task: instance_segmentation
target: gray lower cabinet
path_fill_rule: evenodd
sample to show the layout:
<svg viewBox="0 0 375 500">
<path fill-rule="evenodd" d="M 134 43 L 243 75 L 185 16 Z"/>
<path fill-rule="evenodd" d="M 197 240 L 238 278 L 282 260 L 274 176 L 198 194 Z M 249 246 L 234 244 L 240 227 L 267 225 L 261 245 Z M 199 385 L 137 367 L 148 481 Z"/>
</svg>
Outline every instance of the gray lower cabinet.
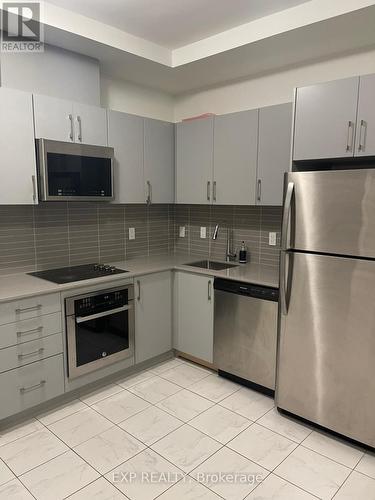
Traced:
<svg viewBox="0 0 375 500">
<path fill-rule="evenodd" d="M 259 129 L 258 152 L 257 183 L 257 188 L 256 203 L 259 205 L 269 205 L 274 206 L 283 204 L 283 185 L 284 173 L 289 171 L 291 162 L 292 113 L 293 106 L 292 103 L 283 104 L 261 108 L 259 111 Z"/>
<path fill-rule="evenodd" d="M 145 199 L 150 203 L 174 203 L 175 199 L 175 185 L 174 164 L 175 160 L 174 151 L 174 124 L 167 122 L 146 118 L 144 120 L 144 179 L 146 192 Z"/>
<path fill-rule="evenodd" d="M 64 393 L 63 355 L 59 354 L 27 365 L 13 370 L 10 370 L 0 374 L 0 392 L 1 396 L 0 419 L 3 419 L 17 413 L 54 398 Z"/>
<path fill-rule="evenodd" d="M 257 168 L 258 115 L 258 110 L 241 112 L 228 114 L 215 117 L 214 124 L 214 146 L 213 189 L 212 198 L 214 203 L 221 205 L 255 205 L 255 191 Z"/>
<path fill-rule="evenodd" d="M 213 141 L 214 119 L 212 116 L 207 118 L 199 119 L 188 121 L 178 123 L 176 127 L 176 202 L 180 204 L 211 204 L 212 200 L 213 168 Z"/>
<path fill-rule="evenodd" d="M 145 191 L 143 170 L 144 124 L 143 118 L 135 115 L 109 110 L 108 113 L 108 145 L 114 148 L 115 154 L 115 168 L 114 179 L 115 203 L 145 203 Z"/>
<path fill-rule="evenodd" d="M 142 362 L 169 351 L 172 349 L 172 290 L 171 271 L 139 277 L 135 283 L 135 362 L 138 363 Z"/>
<path fill-rule="evenodd" d="M 296 89 L 293 160 L 323 159 L 328 158 L 353 157 L 355 145 L 355 134 L 358 94 L 359 77 L 345 79 Z"/>
<path fill-rule="evenodd" d="M 357 126 L 356 141 L 355 156 L 371 156 L 375 155 L 375 75 L 360 76 L 359 98 L 358 105 Z"/>
<path fill-rule="evenodd" d="M 214 300 L 213 277 L 209 277 L 205 276 L 182 272 L 176 272 L 175 277 L 175 325 L 176 329 L 175 342 L 175 348 L 179 351 L 209 363 L 213 363 L 213 336 L 214 314 Z"/>
</svg>

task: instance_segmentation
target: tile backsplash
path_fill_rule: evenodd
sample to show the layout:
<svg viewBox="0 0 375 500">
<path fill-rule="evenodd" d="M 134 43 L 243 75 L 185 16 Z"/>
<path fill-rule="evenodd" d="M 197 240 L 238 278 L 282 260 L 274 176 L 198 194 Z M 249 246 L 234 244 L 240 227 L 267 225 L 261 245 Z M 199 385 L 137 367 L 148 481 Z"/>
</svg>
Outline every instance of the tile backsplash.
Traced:
<svg viewBox="0 0 375 500">
<path fill-rule="evenodd" d="M 205 256 L 221 260 L 225 258 L 226 244 L 226 228 L 233 229 L 235 248 L 237 252 L 243 239 L 248 247 L 251 261 L 272 266 L 278 266 L 279 248 L 279 240 L 281 225 L 281 207 L 223 206 L 187 205 L 119 205 L 99 203 L 62 203 L 45 203 L 35 206 L 0 206 L 0 275 L 95 262 L 99 261 L 109 263 L 130 258 L 163 255 L 174 252 Z M 268 231 L 277 231 L 277 247 L 268 246 Z M 213 228 L 219 223 L 219 232 L 216 242 L 211 239 Z M 207 238 L 200 239 L 200 227 L 207 227 Z M 129 240 L 129 230 L 133 226 L 136 233 L 136 240 Z M 179 226 L 185 226 L 186 233 L 184 239 L 179 237 Z"/>
</svg>

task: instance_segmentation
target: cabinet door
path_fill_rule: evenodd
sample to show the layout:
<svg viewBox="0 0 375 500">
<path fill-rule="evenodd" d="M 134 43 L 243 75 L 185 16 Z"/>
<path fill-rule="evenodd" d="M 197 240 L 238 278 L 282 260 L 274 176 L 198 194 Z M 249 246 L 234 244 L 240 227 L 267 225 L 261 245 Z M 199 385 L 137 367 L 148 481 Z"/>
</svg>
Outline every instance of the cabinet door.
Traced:
<svg viewBox="0 0 375 500">
<path fill-rule="evenodd" d="M 284 173 L 289 171 L 291 160 L 292 107 L 291 103 L 262 108 L 259 112 L 259 132 L 258 155 L 257 194 L 257 205 L 283 205 L 283 185 Z"/>
<path fill-rule="evenodd" d="M 169 271 L 140 277 L 136 280 L 135 317 L 136 328 L 135 339 L 135 356 L 136 364 L 169 351 L 172 349 L 172 291 L 171 274 Z"/>
<path fill-rule="evenodd" d="M 175 284 L 177 288 L 176 293 L 176 322 L 177 330 L 176 341 L 177 345 L 175 347 L 180 351 L 205 361 L 209 363 L 213 363 L 213 335 L 214 301 L 213 278 L 187 273 L 177 272 Z"/>
<path fill-rule="evenodd" d="M 177 203 L 186 204 L 212 204 L 213 144 L 213 117 L 177 123 L 176 152 L 176 158 L 177 162 L 176 171 L 176 185 L 177 189 L 176 198 Z"/>
<path fill-rule="evenodd" d="M 143 122 L 143 118 L 138 116 L 110 110 L 108 113 L 108 145 L 114 148 L 115 161 L 114 176 L 115 202 L 120 203 L 145 203 L 144 179 L 143 168 L 143 149 L 144 145 Z"/>
<path fill-rule="evenodd" d="M 294 132 L 294 150 L 293 159 L 297 160 L 352 157 L 354 150 L 356 115 L 358 94 L 359 78 L 357 77 L 296 89 L 296 102 Z"/>
<path fill-rule="evenodd" d="M 32 94 L 2 87 L 0 91 L 0 134 L 1 168 L 2 172 L 0 186 L 0 204 L 30 204 L 37 203 L 36 183 L 36 167 L 32 99 Z"/>
<path fill-rule="evenodd" d="M 257 157 L 258 123 L 258 110 L 253 110 L 237 113 L 233 113 L 216 117 L 214 123 L 214 169 L 213 202 L 218 204 L 255 205 Z"/>
<path fill-rule="evenodd" d="M 107 146 L 107 127 L 106 110 L 103 108 L 78 103 L 74 103 L 73 108 L 75 123 L 74 130 L 75 128 L 75 142 L 101 146 Z"/>
<path fill-rule="evenodd" d="M 43 138 L 51 140 L 70 142 L 74 142 L 74 127 L 73 106 L 72 102 L 48 96 L 40 95 L 34 95 L 34 108 L 35 130 L 35 138 Z"/>
<path fill-rule="evenodd" d="M 174 124 L 162 121 L 144 118 L 144 174 L 146 186 L 145 200 L 149 197 L 151 203 L 174 203 Z"/>
<path fill-rule="evenodd" d="M 362 156 L 375 155 L 375 75 L 368 75 L 366 76 L 360 77 L 359 98 L 356 143 L 355 156 Z"/>
</svg>

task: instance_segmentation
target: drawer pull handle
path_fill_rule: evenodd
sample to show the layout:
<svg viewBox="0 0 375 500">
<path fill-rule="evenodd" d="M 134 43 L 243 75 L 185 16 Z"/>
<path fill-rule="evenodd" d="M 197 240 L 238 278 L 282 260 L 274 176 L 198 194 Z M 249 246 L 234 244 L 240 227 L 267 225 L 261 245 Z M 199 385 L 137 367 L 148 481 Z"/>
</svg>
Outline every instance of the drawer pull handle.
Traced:
<svg viewBox="0 0 375 500">
<path fill-rule="evenodd" d="M 23 394 L 27 392 L 32 391 L 39 388 L 43 387 L 46 383 L 46 380 L 41 380 L 39 383 L 28 387 L 21 387 L 19 390 L 21 394 Z"/>
<path fill-rule="evenodd" d="M 19 354 L 18 357 L 19 360 L 21 360 L 26 357 L 32 356 L 37 354 L 39 355 L 43 354 L 43 353 L 45 349 L 43 348 L 38 349 L 38 350 L 23 354 Z"/>
<path fill-rule="evenodd" d="M 24 331 L 18 331 L 17 333 L 17 337 L 21 337 L 25 335 L 29 335 L 33 333 L 39 333 L 43 331 L 43 326 L 41 326 L 36 328 Z"/>
<path fill-rule="evenodd" d="M 18 308 L 15 310 L 16 314 L 18 314 L 24 312 L 37 310 L 41 310 L 42 306 L 43 305 L 39 304 L 38 305 L 26 308 Z"/>
</svg>

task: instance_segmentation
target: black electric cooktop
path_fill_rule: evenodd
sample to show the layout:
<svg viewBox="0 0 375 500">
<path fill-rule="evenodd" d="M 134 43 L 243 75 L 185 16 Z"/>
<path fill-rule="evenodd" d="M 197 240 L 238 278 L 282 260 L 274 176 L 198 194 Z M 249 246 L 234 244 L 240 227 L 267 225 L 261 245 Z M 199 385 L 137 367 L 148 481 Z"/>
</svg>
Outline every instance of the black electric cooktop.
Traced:
<svg viewBox="0 0 375 500">
<path fill-rule="evenodd" d="M 116 268 L 117 267 L 101 264 L 87 264 L 89 265 L 84 265 L 54 269 L 42 271 L 27 273 L 30 275 L 36 277 L 58 284 L 62 284 L 106 276 L 127 273 L 128 271 Z"/>
</svg>

